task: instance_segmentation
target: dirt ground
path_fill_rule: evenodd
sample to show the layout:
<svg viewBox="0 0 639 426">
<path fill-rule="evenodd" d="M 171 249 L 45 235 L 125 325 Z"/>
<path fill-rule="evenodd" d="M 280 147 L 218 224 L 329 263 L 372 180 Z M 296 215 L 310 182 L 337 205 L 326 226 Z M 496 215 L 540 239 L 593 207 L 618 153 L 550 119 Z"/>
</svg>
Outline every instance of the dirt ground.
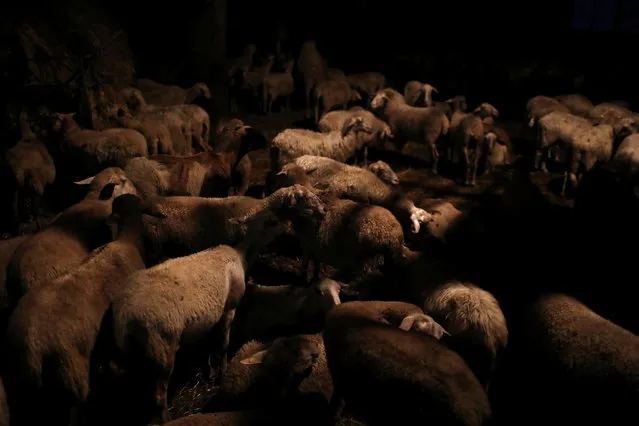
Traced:
<svg viewBox="0 0 639 426">
<path fill-rule="evenodd" d="M 488 197 L 499 196 L 501 191 L 500 184 L 511 177 L 508 169 L 500 170 L 478 177 L 477 185 L 473 187 L 464 186 L 455 180 L 450 172 L 444 167 L 438 175 L 433 174 L 425 163 L 382 152 L 370 152 L 369 157 L 370 161 L 383 160 L 389 163 L 400 178 L 400 186 L 417 206 L 426 209 L 435 203 L 445 200 L 453 204 L 462 212 L 480 204 Z M 261 255 L 253 267 L 249 281 L 264 285 L 292 284 L 299 281 L 301 260 L 296 254 L 300 252 L 295 238 L 286 238 Z M 172 419 L 199 412 L 215 395 L 217 389 L 205 380 L 198 379 L 190 383 L 184 384 L 177 389 L 171 402 L 170 411 Z M 261 129 L 269 140 L 284 128 L 299 127 L 313 128 L 305 118 L 302 112 L 283 113 L 268 116 L 254 115 L 243 117 L 245 123 Z M 550 176 L 535 172 L 532 180 L 542 191 L 545 196 L 555 203 L 565 205 L 571 205 L 571 200 L 558 197 L 556 189 L 561 180 L 561 174 L 551 172 Z M 503 123 L 511 135 L 514 153 L 528 152 L 532 141 L 529 134 L 522 123 L 508 122 Z M 344 426 L 361 424 L 347 417 L 340 425 Z M 334 271 L 323 268 L 323 274 L 331 276 Z"/>
</svg>

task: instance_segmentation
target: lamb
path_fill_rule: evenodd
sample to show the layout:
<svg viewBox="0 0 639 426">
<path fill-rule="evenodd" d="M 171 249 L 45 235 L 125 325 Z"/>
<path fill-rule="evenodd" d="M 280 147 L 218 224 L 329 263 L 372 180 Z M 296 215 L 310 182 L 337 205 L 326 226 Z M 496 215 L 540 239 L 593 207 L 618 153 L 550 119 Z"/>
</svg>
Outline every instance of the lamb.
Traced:
<svg viewBox="0 0 639 426">
<path fill-rule="evenodd" d="M 12 308 L 21 297 L 29 291 L 39 288 L 81 264 L 89 255 L 92 250 L 104 244 L 111 239 L 111 232 L 105 221 L 111 213 L 112 198 L 129 193 L 136 192 L 121 168 L 107 168 L 95 176 L 76 183 L 90 186 L 89 191 L 83 200 L 60 213 L 51 224 L 37 234 L 31 236 L 18 246 L 9 263 L 7 270 L 7 288 L 9 296 L 9 304 Z"/>
<path fill-rule="evenodd" d="M 368 105 L 370 100 L 377 92 L 385 87 L 386 80 L 384 75 L 378 72 L 363 72 L 365 73 L 352 74 L 346 75 L 346 80 L 351 87 L 362 94 L 366 95 L 366 101 Z"/>
<path fill-rule="evenodd" d="M 128 159 L 148 156 L 147 142 L 142 134 L 134 130 L 114 128 L 101 131 L 82 129 L 74 119 L 75 113 L 68 114 L 55 114 L 54 130 L 63 132 L 63 147 L 67 161 L 72 162 L 74 169 L 78 169 L 77 173 L 85 177 L 95 175 L 105 168 L 110 167 L 124 168 Z"/>
<path fill-rule="evenodd" d="M 219 196 L 226 196 L 232 184 L 232 173 L 238 163 L 240 158 L 250 150 L 256 135 L 261 136 L 256 130 L 238 120 L 221 129 L 216 152 L 206 152 L 187 157 L 165 156 L 160 155 L 147 158 L 139 158 L 131 160 L 125 168 L 125 172 L 133 182 L 143 198 L 160 195 L 187 195 L 204 197 Z"/>
<path fill-rule="evenodd" d="M 26 201 L 30 201 L 31 208 L 37 227 L 41 228 L 38 216 L 38 206 L 43 195 L 46 187 L 54 182 L 56 175 L 56 167 L 45 145 L 40 142 L 31 130 L 26 111 L 22 111 L 19 117 L 19 124 L 21 132 L 21 140 L 14 146 L 6 151 L 4 155 L 4 166 L 10 171 L 14 181 L 15 189 L 14 198 L 12 203 L 16 225 L 26 218 L 23 211 Z"/>
<path fill-rule="evenodd" d="M 412 201 L 408 200 L 398 189 L 391 188 L 369 171 L 357 168 L 345 168 L 339 162 L 329 159 L 310 155 L 300 157 L 294 160 L 293 164 L 285 166 L 280 173 L 280 176 L 305 185 L 307 180 L 314 187 L 328 190 L 340 198 L 345 198 L 361 203 L 369 203 L 387 208 L 403 223 L 410 223 L 412 232 L 419 233 L 421 224 L 429 222 L 433 217 L 423 209 L 416 208 Z M 301 167 L 303 174 L 296 166 Z"/>
<path fill-rule="evenodd" d="M 512 375 L 514 391 L 510 390 L 517 400 L 514 408 L 518 416 L 522 411 L 533 414 L 531 425 L 551 415 L 559 423 L 567 422 L 574 424 L 623 424 L 635 415 L 636 407 L 639 402 L 639 337 L 602 317 L 581 302 L 568 295 L 555 293 L 542 295 L 524 310 L 522 345 L 514 355 L 516 364 L 530 366 Z M 546 392 L 535 392 L 542 385 Z"/>
<path fill-rule="evenodd" d="M 334 306 L 340 303 L 339 293 L 341 288 L 339 283 L 327 278 L 306 287 L 288 285 L 270 286 L 252 285 L 248 287 L 237 312 L 233 330 L 233 348 L 238 342 L 243 343 L 253 340 L 263 341 L 282 336 L 298 333 L 308 333 L 319 332 L 323 326 L 326 313 Z M 274 306 L 278 306 L 277 310 L 273 310 Z"/>
<path fill-rule="evenodd" d="M 424 145 L 429 149 L 432 159 L 432 169 L 433 173 L 437 173 L 437 166 L 439 155 L 436 144 L 441 135 L 446 135 L 450 126 L 450 122 L 444 113 L 438 109 L 434 108 L 417 108 L 406 104 L 402 101 L 392 100 L 396 99 L 396 95 L 389 96 L 385 91 L 380 91 L 374 98 L 371 103 L 371 107 L 375 110 L 380 111 L 381 118 L 388 123 L 394 135 L 398 137 Z"/>
<path fill-rule="evenodd" d="M 218 396 L 219 401 L 215 406 L 215 411 L 247 408 L 264 408 L 278 403 L 289 402 L 293 396 L 316 393 L 329 402 L 333 392 L 333 386 L 328 368 L 322 334 L 311 334 L 280 338 L 269 344 L 252 341 L 244 345 L 230 361 L 222 381 Z"/>
<path fill-rule="evenodd" d="M 498 302 L 492 294 L 468 282 L 461 282 L 452 280 L 441 285 L 425 289 L 420 298 L 425 312 L 441 325 L 451 336 L 448 345 L 463 357 L 479 381 L 487 388 L 496 365 L 496 361 L 506 348 L 508 341 L 508 330 L 505 318 Z"/>
<path fill-rule="evenodd" d="M 321 133 L 303 129 L 286 129 L 275 136 L 271 143 L 271 170 L 275 172 L 279 171 L 279 167 L 286 162 L 304 155 L 313 155 L 326 157 L 341 162 L 345 162 L 355 155 L 357 151 L 362 150 L 363 144 L 359 136 L 359 132 L 370 134 L 372 130 L 361 117 L 353 117 L 345 122 L 341 130 L 328 133 Z"/>
<path fill-rule="evenodd" d="M 144 136 L 147 142 L 147 150 L 150 155 L 164 154 L 169 155 L 173 155 L 173 146 L 170 133 L 168 128 L 165 124 L 156 122 L 153 120 L 143 118 L 139 119 L 134 118 L 131 114 L 121 107 L 117 112 L 118 119 L 118 123 L 121 127 L 138 131 Z"/>
<path fill-rule="evenodd" d="M 528 117 L 529 121 L 528 123 L 529 127 L 533 127 L 542 117 L 552 112 L 556 112 L 571 113 L 568 107 L 560 102 L 556 99 L 545 96 L 535 96 L 528 101 L 527 104 Z"/>
<path fill-rule="evenodd" d="M 337 268 L 345 279 L 356 277 L 368 267 L 375 266 L 381 256 L 385 269 L 405 263 L 405 255 L 408 251 L 404 244 L 404 238 L 402 226 L 390 211 L 382 207 L 338 198 L 330 191 L 315 190 L 323 202 L 328 208 L 328 212 L 320 218 L 298 216 L 294 213 L 287 218 L 291 220 L 294 231 L 302 243 L 303 258 L 301 270 L 303 283 L 308 282 L 308 272 L 311 262 L 315 265 L 312 281 L 318 281 L 320 272 L 320 263 L 325 263 Z M 309 180 L 301 166 L 293 163 L 284 167 L 280 175 L 311 188 Z"/>
<path fill-rule="evenodd" d="M 172 197 L 155 197 L 151 200 L 167 218 L 160 221 L 150 218 L 145 218 L 145 234 L 151 247 L 150 258 L 156 261 L 160 256 L 173 257 L 188 255 L 219 244 L 236 244 L 245 236 L 243 227 L 228 226 L 228 219 L 249 216 L 268 210 L 278 213 L 290 209 L 299 209 L 303 212 L 322 211 L 323 207 L 318 197 L 304 187 L 298 185 L 293 187 L 279 190 L 262 200 L 243 196 L 236 196 L 221 198 L 208 198 L 176 196 Z"/>
<path fill-rule="evenodd" d="M 170 85 L 162 85 L 151 90 L 139 88 L 147 102 L 154 105 L 163 106 L 171 106 L 195 103 L 199 98 L 209 99 L 211 98 L 211 94 L 210 90 L 206 84 L 201 82 L 197 82 L 191 87 L 187 89 L 178 86 Z"/>
<path fill-rule="evenodd" d="M 409 81 L 404 88 L 404 98 L 408 105 L 420 107 L 428 107 L 433 106 L 432 95 L 433 92 L 439 94 L 438 90 L 430 84 L 425 84 L 418 81 Z M 420 98 L 423 94 L 423 100 Z"/>
<path fill-rule="evenodd" d="M 293 68 L 294 64 L 294 60 L 292 59 L 286 63 L 284 72 L 278 73 L 270 73 L 264 76 L 263 81 L 263 104 L 264 112 L 268 114 L 272 111 L 272 106 L 275 100 L 280 97 L 286 97 L 287 107 L 290 111 L 290 100 L 294 90 Z"/>
<path fill-rule="evenodd" d="M 488 103 L 483 103 L 470 114 L 465 113 L 461 115 L 456 112 L 454 114 L 451 136 L 453 147 L 453 163 L 455 163 L 459 154 L 463 154 L 465 170 L 465 184 L 473 186 L 476 184 L 476 176 L 479 161 L 487 147 L 484 139 L 485 131 L 483 118 L 488 117 L 498 117 L 498 110 Z M 459 117 L 459 124 L 455 123 Z"/>
<path fill-rule="evenodd" d="M 628 177 L 632 179 L 637 176 L 637 172 L 639 171 L 639 134 L 634 134 L 625 138 L 619 146 L 613 158 L 614 162 L 620 165 L 622 172 Z"/>
<path fill-rule="evenodd" d="M 356 90 L 352 89 L 346 81 L 338 80 L 326 80 L 316 85 L 313 92 L 313 100 L 315 107 L 315 124 L 319 123 L 319 119 L 322 114 L 329 111 L 335 107 L 339 107 L 346 108 L 350 102 L 354 102 L 362 99 L 360 94 Z"/>
<path fill-rule="evenodd" d="M 327 73 L 327 66 L 325 61 L 317 49 L 315 40 L 306 40 L 301 47 L 299 56 L 296 62 L 298 71 L 301 75 L 303 80 L 305 98 L 306 102 L 306 115 L 308 118 L 311 114 L 311 92 L 315 86 L 324 81 Z"/>
<path fill-rule="evenodd" d="M 112 241 L 94 250 L 83 263 L 39 289 L 30 291 L 21 299 L 13 313 L 7 332 L 8 370 L 14 398 L 21 409 L 14 411 L 15 418 L 22 422 L 36 424 L 43 422 L 52 422 L 56 424 L 68 424 L 70 420 L 70 410 L 77 404 L 81 409 L 89 396 L 90 357 L 95 345 L 103 316 L 112 300 L 122 291 L 128 275 L 145 268 L 142 235 L 142 214 L 158 215 L 143 204 L 135 195 L 125 194 L 114 199 L 109 220 L 118 225 L 117 237 Z M 47 410 L 32 410 L 34 397 L 40 407 Z"/>
<path fill-rule="evenodd" d="M 419 333 L 401 331 L 398 326 L 406 316 L 422 311 L 416 306 L 401 302 L 348 302 L 335 307 L 328 315 L 324 332 L 326 355 L 334 386 L 332 405 L 338 414 L 345 403 L 351 413 L 371 426 L 393 424 L 427 424 L 488 425 L 493 415 L 485 391 L 461 358 L 432 337 Z"/>
<path fill-rule="evenodd" d="M 128 278 L 124 291 L 113 301 L 112 308 L 114 337 L 119 354 L 117 363 L 122 367 L 129 380 L 127 386 L 131 392 L 131 401 L 136 400 L 140 425 L 156 421 L 168 422 L 167 391 L 178 347 L 204 341 L 210 350 L 215 342 L 211 337 L 215 328 L 220 328 L 222 338 L 221 347 L 216 356 L 219 368 L 216 380 L 218 384 L 226 369 L 226 352 L 229 342 L 231 324 L 245 289 L 246 274 L 258 251 L 285 230 L 285 225 L 267 213 L 250 217 L 247 223 L 251 227 L 242 242 L 234 247 L 223 245 L 208 249 L 188 256 L 172 259 L 151 268 L 134 273 Z"/>
<path fill-rule="evenodd" d="M 590 111 L 594 106 L 592 102 L 588 98 L 583 95 L 575 93 L 576 94 L 569 94 L 557 96 L 554 98 L 563 104 L 569 109 L 572 114 L 583 117 L 587 117 Z"/>
<path fill-rule="evenodd" d="M 367 151 L 369 146 L 374 147 L 381 147 L 387 141 L 391 139 L 393 135 L 388 124 L 378 118 L 372 113 L 360 107 L 353 107 L 346 111 L 340 110 L 330 111 L 323 115 L 318 124 L 318 130 L 323 133 L 328 133 L 342 129 L 345 122 L 353 117 L 359 117 L 363 118 L 365 122 L 372 130 L 372 134 L 363 134 L 361 138 L 364 144 L 365 164 L 367 160 Z"/>
</svg>

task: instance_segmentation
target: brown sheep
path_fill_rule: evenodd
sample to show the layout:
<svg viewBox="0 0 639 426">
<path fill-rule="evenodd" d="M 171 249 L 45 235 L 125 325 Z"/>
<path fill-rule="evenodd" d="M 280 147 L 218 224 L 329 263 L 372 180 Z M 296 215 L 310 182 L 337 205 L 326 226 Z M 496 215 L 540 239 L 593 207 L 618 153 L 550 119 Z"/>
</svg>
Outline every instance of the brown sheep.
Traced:
<svg viewBox="0 0 639 426">
<path fill-rule="evenodd" d="M 142 214 L 159 215 L 144 204 L 135 195 L 127 194 L 114 199 L 110 221 L 118 227 L 116 239 L 94 250 L 82 264 L 43 287 L 30 291 L 21 299 L 13 313 L 7 331 L 8 371 L 12 393 L 11 397 L 21 409 L 14 410 L 14 415 L 18 422 L 37 424 L 41 423 L 68 424 L 73 406 L 81 409 L 89 396 L 90 386 L 90 359 L 98 334 L 103 316 L 111 302 L 124 288 L 128 276 L 134 272 L 145 268 L 142 235 Z M 38 402 L 39 410 L 32 410 L 34 400 Z"/>
</svg>

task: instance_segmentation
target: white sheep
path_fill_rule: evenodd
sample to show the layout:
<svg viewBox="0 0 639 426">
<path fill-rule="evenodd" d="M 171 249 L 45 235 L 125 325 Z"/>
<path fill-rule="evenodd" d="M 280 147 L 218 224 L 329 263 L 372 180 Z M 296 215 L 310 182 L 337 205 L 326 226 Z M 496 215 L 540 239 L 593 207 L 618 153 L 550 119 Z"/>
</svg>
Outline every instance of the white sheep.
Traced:
<svg viewBox="0 0 639 426">
<path fill-rule="evenodd" d="M 624 173 L 629 177 L 632 178 L 636 176 L 639 169 L 639 134 L 634 134 L 625 138 L 619 146 L 614 156 L 614 162 L 620 164 Z"/>
<path fill-rule="evenodd" d="M 329 111 L 333 108 L 337 107 L 346 108 L 349 103 L 361 100 L 361 96 L 356 90 L 352 89 L 346 81 L 340 80 L 326 80 L 317 84 L 313 91 L 313 101 L 315 109 L 315 124 L 319 123 L 320 116 L 324 113 Z"/>
<path fill-rule="evenodd" d="M 587 119 L 565 112 L 556 111 L 547 114 L 538 120 L 538 129 L 536 157 L 536 164 L 542 171 L 547 172 L 546 160 L 550 148 L 557 143 L 564 143 L 570 138 L 573 131 L 578 127 L 587 128 L 591 127 L 591 123 Z"/>
<path fill-rule="evenodd" d="M 284 72 L 274 73 L 270 73 L 264 76 L 263 81 L 263 106 L 265 114 L 271 113 L 274 101 L 281 97 L 287 98 L 286 99 L 287 108 L 290 109 L 290 100 L 295 88 L 293 74 L 294 60 L 292 59 L 286 63 Z"/>
<path fill-rule="evenodd" d="M 291 164 L 284 167 L 280 174 L 295 183 L 306 184 L 307 180 L 313 187 L 327 190 L 341 198 L 349 199 L 362 203 L 369 203 L 384 207 L 391 211 L 401 222 L 406 224 L 414 233 L 418 233 L 422 224 L 430 221 L 433 217 L 423 209 L 418 208 L 396 188 L 391 188 L 370 171 L 354 167 L 347 167 L 339 162 L 319 156 L 305 155 L 294 160 Z M 303 173 L 297 170 L 295 166 L 301 167 Z"/>
<path fill-rule="evenodd" d="M 343 128 L 345 122 L 354 117 L 359 117 L 363 118 L 365 122 L 372 130 L 372 134 L 362 134 L 361 138 L 364 144 L 364 162 L 366 166 L 368 147 L 382 147 L 386 141 L 390 140 L 393 136 L 392 132 L 387 123 L 377 117 L 372 113 L 360 107 L 353 107 L 346 111 L 340 110 L 331 111 L 324 114 L 318 123 L 318 131 L 325 133 L 340 130 Z"/>
<path fill-rule="evenodd" d="M 506 320 L 498 302 L 492 294 L 470 283 L 455 281 L 449 281 L 433 288 L 427 288 L 422 295 L 424 312 L 432 316 L 451 336 L 451 342 L 449 346 L 458 352 L 466 361 L 482 384 L 488 387 L 491 376 L 495 368 L 497 358 L 505 349 L 508 343 L 508 331 Z"/>
<path fill-rule="evenodd" d="M 122 357 L 122 366 L 127 377 L 129 390 L 138 390 L 133 394 L 139 402 L 139 420 L 144 424 L 155 421 L 168 422 L 167 391 L 178 347 L 194 343 L 211 338 L 210 334 L 215 327 L 221 327 L 222 334 L 221 350 L 217 350 L 219 365 L 217 380 L 221 379 L 226 368 L 226 352 L 229 342 L 231 324 L 245 288 L 247 269 L 254 259 L 257 251 L 285 230 L 285 225 L 268 214 L 255 215 L 247 222 L 251 228 L 241 243 L 234 247 L 223 245 L 212 248 L 184 257 L 172 259 L 149 269 L 137 272 L 130 276 L 125 285 L 125 289 L 112 304 L 114 337 L 118 350 Z M 219 342 L 206 342 L 210 352 Z"/>
<path fill-rule="evenodd" d="M 14 412 L 15 418 L 25 423 L 31 414 L 36 416 L 29 421 L 37 425 L 39 416 L 44 414 L 48 420 L 59 424 L 68 423 L 73 406 L 82 407 L 87 400 L 90 389 L 90 358 L 95 345 L 103 316 L 112 300 L 123 290 L 128 276 L 134 272 L 145 268 L 142 235 L 142 214 L 158 214 L 143 205 L 135 195 L 126 194 L 114 199 L 110 221 L 118 227 L 115 240 L 94 250 L 84 262 L 45 286 L 29 292 L 21 299 L 13 313 L 7 331 L 7 346 L 10 378 L 17 401 L 27 403 Z M 33 410 L 31 403 L 39 397 L 55 399 L 56 395 L 70 395 L 66 403 L 60 402 L 56 412 Z"/>
<path fill-rule="evenodd" d="M 341 130 L 328 133 L 321 133 L 303 129 L 286 129 L 275 136 L 270 144 L 273 155 L 271 163 L 271 168 L 275 173 L 283 163 L 304 155 L 313 155 L 327 157 L 341 162 L 345 162 L 354 156 L 364 145 L 358 133 L 362 132 L 370 134 L 372 130 L 361 117 L 353 117 L 345 122 Z"/>
<path fill-rule="evenodd" d="M 148 156 L 147 142 L 142 134 L 134 130 L 117 128 L 107 129 L 101 131 L 82 129 L 74 119 L 75 113 L 68 114 L 56 114 L 54 128 L 62 132 L 63 140 L 63 148 L 67 161 L 72 162 L 74 169 L 84 177 L 94 175 L 107 167 L 117 167 L 124 168 L 128 160 L 132 158 Z"/>
<path fill-rule="evenodd" d="M 391 89 L 386 89 L 377 93 L 371 103 L 372 109 L 378 111 L 383 119 L 388 123 L 395 137 L 399 137 L 411 142 L 411 141 L 424 146 L 430 151 L 433 173 L 437 173 L 439 154 L 436 144 L 440 136 L 448 134 L 450 122 L 445 114 L 441 110 L 434 108 L 417 108 L 406 104 L 401 94 L 387 94 Z"/>
</svg>

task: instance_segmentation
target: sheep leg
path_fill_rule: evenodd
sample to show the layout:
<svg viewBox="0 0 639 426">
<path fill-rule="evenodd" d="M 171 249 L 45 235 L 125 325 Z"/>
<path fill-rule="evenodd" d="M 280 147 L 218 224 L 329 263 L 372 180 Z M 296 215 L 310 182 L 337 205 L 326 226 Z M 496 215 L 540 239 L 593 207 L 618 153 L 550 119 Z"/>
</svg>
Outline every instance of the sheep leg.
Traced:
<svg viewBox="0 0 639 426">
<path fill-rule="evenodd" d="M 470 159 L 470 150 L 468 146 L 464 146 L 463 149 L 464 159 L 465 181 L 465 185 L 470 185 L 471 168 L 472 168 L 471 162 Z"/>
<path fill-rule="evenodd" d="M 222 343 L 217 356 L 219 363 L 218 362 L 219 367 L 215 379 L 215 383 L 219 386 L 227 366 L 227 356 L 230 340 L 231 325 L 234 318 L 236 310 L 234 309 L 230 309 L 223 314 L 219 324 L 222 337 Z"/>
<path fill-rule="evenodd" d="M 439 153 L 436 145 L 432 143 L 431 147 L 432 165 L 432 170 L 433 174 L 438 174 L 438 169 Z"/>
</svg>

